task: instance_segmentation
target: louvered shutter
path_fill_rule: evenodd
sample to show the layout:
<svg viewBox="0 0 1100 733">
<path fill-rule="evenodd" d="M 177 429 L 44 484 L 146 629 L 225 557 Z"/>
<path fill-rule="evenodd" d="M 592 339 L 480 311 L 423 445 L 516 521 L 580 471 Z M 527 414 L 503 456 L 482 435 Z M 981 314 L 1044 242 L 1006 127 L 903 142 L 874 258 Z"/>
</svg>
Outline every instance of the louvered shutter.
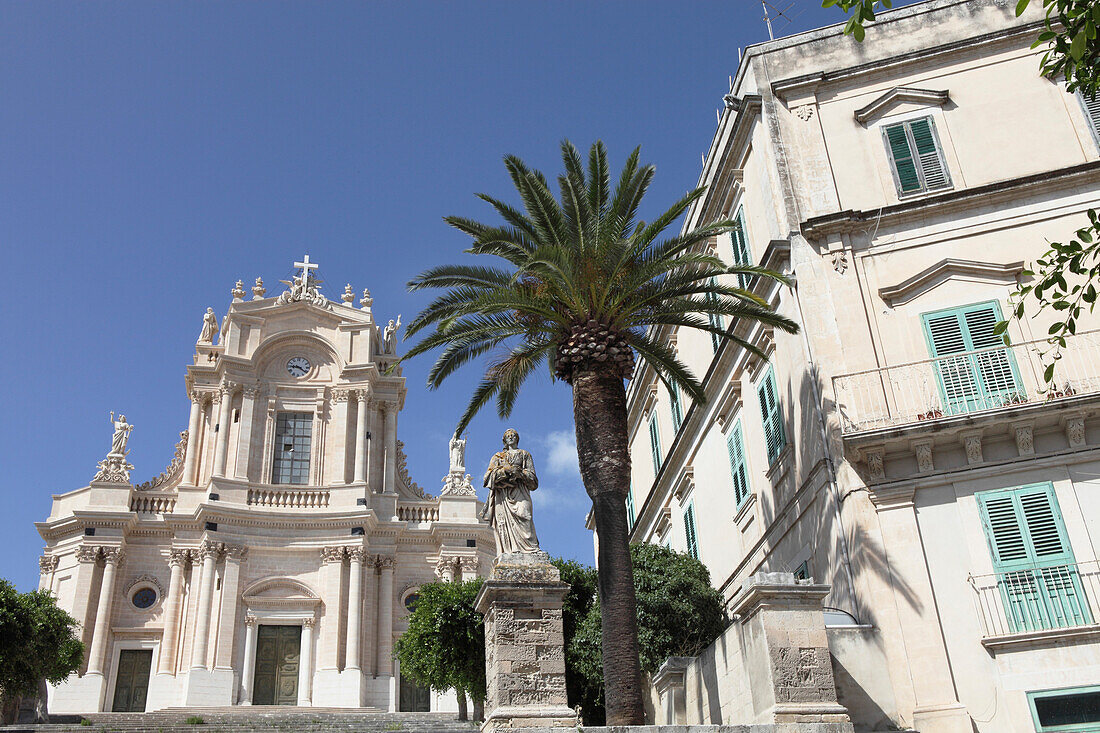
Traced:
<svg viewBox="0 0 1100 733">
<path fill-rule="evenodd" d="M 921 191 L 921 182 L 904 124 L 898 124 L 884 127 L 884 134 L 888 148 L 890 152 L 897 184 L 900 192 L 906 193 Z"/>
<path fill-rule="evenodd" d="M 739 508 L 749 493 L 748 473 L 746 465 L 741 422 L 737 420 L 727 439 L 727 444 L 734 489 L 735 505 Z"/>
<path fill-rule="evenodd" d="M 682 405 L 678 388 L 674 386 L 670 386 L 669 391 L 671 412 L 674 431 L 678 431 L 682 423 L 683 418 Z"/>
<path fill-rule="evenodd" d="M 651 444 L 651 448 L 655 475 L 660 471 L 662 459 L 656 413 L 653 413 L 650 418 L 649 425 L 649 429 Z"/>
<path fill-rule="evenodd" d="M 977 495 L 982 518 L 1010 628 L 1014 631 L 1033 630 L 1091 624 L 1091 616 L 1052 486 L 1046 483 L 1016 489 L 982 492 Z"/>
<path fill-rule="evenodd" d="M 907 123 L 914 143 L 921 173 L 923 188 L 927 190 L 934 190 L 950 186 L 950 181 L 943 163 L 939 145 L 935 133 L 932 119 L 928 117 Z"/>
<path fill-rule="evenodd" d="M 1081 103 L 1099 145 L 1100 143 L 1100 92 L 1093 97 L 1089 98 L 1078 92 L 1077 95 Z"/>
<path fill-rule="evenodd" d="M 724 329 L 723 321 L 721 315 L 714 313 L 708 313 L 708 319 L 710 324 L 713 328 L 720 329 Z M 713 349 L 716 353 L 721 343 L 721 337 L 718 333 L 710 332 Z M 713 292 L 708 291 L 705 297 L 709 302 L 717 302 L 717 297 Z M 708 281 L 712 287 L 716 285 L 716 280 L 712 278 Z"/>
<path fill-rule="evenodd" d="M 698 561 L 699 555 L 695 522 L 695 516 L 693 502 L 685 508 L 684 515 L 684 521 L 687 549 L 689 555 Z"/>
<path fill-rule="evenodd" d="M 734 265 L 753 265 L 753 259 L 749 248 L 744 213 L 744 209 L 740 208 L 735 221 L 736 226 L 731 232 Z M 738 274 L 738 280 L 740 288 L 748 288 L 751 284 L 752 276 Z"/>
<path fill-rule="evenodd" d="M 758 396 L 761 412 L 766 442 L 768 462 L 772 463 L 786 445 L 781 413 L 777 397 L 777 392 L 775 382 L 774 371 L 770 368 L 758 389 Z"/>
<path fill-rule="evenodd" d="M 626 504 L 628 524 L 628 531 L 632 531 L 636 522 L 636 518 L 633 491 L 633 483 L 631 482 L 626 500 Z"/>
</svg>

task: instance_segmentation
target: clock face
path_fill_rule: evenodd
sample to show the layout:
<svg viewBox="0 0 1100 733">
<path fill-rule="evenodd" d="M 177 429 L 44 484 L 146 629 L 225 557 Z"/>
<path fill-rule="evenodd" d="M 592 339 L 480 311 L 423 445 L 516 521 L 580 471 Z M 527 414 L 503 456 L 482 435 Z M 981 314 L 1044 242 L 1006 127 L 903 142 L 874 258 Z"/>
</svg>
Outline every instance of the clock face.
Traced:
<svg viewBox="0 0 1100 733">
<path fill-rule="evenodd" d="M 296 377 L 301 377 L 307 374 L 310 370 L 311 366 L 309 361 L 304 357 L 299 356 L 291 358 L 287 363 L 286 368 L 289 374 Z"/>
</svg>

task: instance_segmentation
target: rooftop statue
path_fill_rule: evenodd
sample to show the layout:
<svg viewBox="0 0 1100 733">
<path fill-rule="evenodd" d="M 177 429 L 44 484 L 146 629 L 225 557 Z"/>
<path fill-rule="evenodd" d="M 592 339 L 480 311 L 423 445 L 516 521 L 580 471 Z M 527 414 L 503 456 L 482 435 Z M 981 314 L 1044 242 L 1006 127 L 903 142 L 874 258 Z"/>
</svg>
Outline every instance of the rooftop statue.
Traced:
<svg viewBox="0 0 1100 733">
<path fill-rule="evenodd" d="M 208 307 L 204 316 L 202 329 L 197 343 L 202 343 L 211 344 L 217 332 L 218 326 L 216 317 L 213 308 Z"/>
<path fill-rule="evenodd" d="M 537 553 L 540 549 L 533 521 L 530 492 L 538 488 L 538 482 L 531 453 L 518 447 L 520 436 L 515 429 L 507 429 L 503 436 L 504 449 L 496 453 L 491 459 L 484 477 L 484 485 L 490 489 L 483 518 L 487 520 L 493 528 L 497 539 L 498 555 Z"/>
<path fill-rule="evenodd" d="M 383 353 L 388 354 L 395 354 L 397 342 L 396 333 L 401 325 L 401 316 L 399 315 L 396 321 L 390 320 L 384 330 L 383 339 Z"/>
</svg>

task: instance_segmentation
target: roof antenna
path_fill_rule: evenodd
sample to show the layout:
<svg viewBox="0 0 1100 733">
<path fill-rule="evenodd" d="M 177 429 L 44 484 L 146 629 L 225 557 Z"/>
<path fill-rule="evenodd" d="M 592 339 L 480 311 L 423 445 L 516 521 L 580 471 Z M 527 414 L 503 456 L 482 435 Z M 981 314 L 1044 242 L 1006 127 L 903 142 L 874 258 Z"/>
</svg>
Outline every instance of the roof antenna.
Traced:
<svg viewBox="0 0 1100 733">
<path fill-rule="evenodd" d="M 761 0 L 762 5 L 764 12 L 764 18 L 767 25 L 770 40 L 774 40 L 774 35 L 772 23 L 772 17 L 769 13 L 769 9 L 774 13 L 776 18 L 781 18 L 789 24 L 792 23 L 795 16 L 788 15 L 791 9 L 795 7 L 795 3 L 791 3 L 786 7 L 781 9 L 773 3 L 766 0 Z M 802 14 L 800 10 L 798 14 Z"/>
</svg>

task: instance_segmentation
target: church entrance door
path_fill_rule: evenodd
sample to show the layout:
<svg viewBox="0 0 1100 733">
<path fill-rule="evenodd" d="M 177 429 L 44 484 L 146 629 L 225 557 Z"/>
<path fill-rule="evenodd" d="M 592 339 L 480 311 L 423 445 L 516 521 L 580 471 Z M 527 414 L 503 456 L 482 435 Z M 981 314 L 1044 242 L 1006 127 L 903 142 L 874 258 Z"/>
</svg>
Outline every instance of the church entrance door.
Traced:
<svg viewBox="0 0 1100 733">
<path fill-rule="evenodd" d="M 261 625 L 258 630 L 255 670 L 253 703 L 257 705 L 297 705 L 301 641 L 301 626 Z"/>
<path fill-rule="evenodd" d="M 151 665 L 152 650 L 125 649 L 120 651 L 116 676 L 112 712 L 145 712 Z"/>
<path fill-rule="evenodd" d="M 399 712 L 430 712 L 430 688 L 419 686 L 412 680 L 401 674 L 400 678 L 399 705 Z"/>
</svg>

